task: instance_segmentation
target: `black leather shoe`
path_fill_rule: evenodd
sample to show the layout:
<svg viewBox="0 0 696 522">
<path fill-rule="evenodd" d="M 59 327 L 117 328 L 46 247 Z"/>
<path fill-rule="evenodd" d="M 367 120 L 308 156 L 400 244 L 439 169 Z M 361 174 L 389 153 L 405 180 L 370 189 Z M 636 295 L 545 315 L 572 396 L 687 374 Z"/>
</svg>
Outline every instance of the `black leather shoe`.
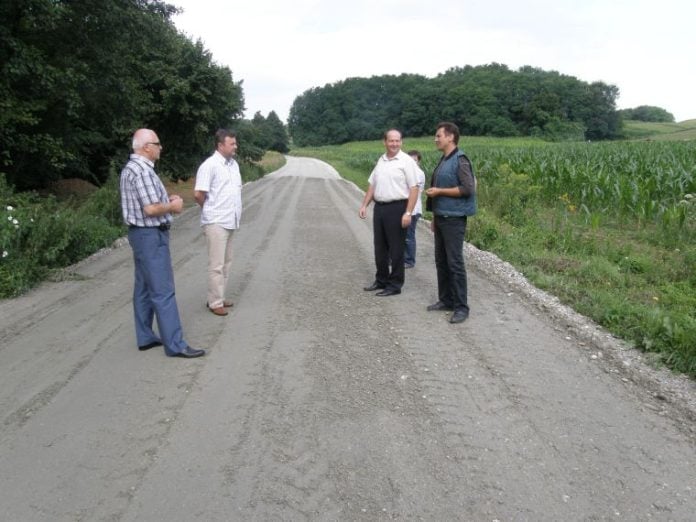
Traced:
<svg viewBox="0 0 696 522">
<path fill-rule="evenodd" d="M 145 351 L 158 346 L 162 346 L 162 342 L 158 341 L 154 341 L 152 342 L 142 346 L 137 347 L 141 351 Z"/>
<path fill-rule="evenodd" d="M 458 310 L 454 312 L 450 318 L 449 322 L 454 324 L 456 323 L 460 323 L 464 321 L 468 318 L 469 315 L 467 311 L 462 310 Z"/>
<path fill-rule="evenodd" d="M 401 292 L 400 290 L 390 289 L 385 289 L 375 294 L 377 296 L 391 296 L 400 294 Z"/>
<path fill-rule="evenodd" d="M 373 291 L 383 289 L 385 287 L 376 282 L 375 281 L 372 285 L 362 288 L 366 291 Z"/>
<path fill-rule="evenodd" d="M 193 358 L 199 357 L 205 355 L 205 350 L 200 350 L 192 348 L 188 345 L 183 351 L 173 354 L 172 357 Z"/>
<path fill-rule="evenodd" d="M 426 310 L 429 311 L 451 311 L 454 309 L 450 306 L 446 305 L 440 301 L 439 301 L 435 303 L 427 306 Z"/>
</svg>

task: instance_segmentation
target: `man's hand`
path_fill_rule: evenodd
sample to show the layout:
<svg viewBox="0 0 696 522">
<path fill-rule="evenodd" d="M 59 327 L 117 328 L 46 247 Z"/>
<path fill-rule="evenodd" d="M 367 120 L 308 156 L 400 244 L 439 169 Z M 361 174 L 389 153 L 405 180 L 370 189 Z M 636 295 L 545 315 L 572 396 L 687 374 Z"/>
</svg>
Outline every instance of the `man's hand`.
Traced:
<svg viewBox="0 0 696 522">
<path fill-rule="evenodd" d="M 183 199 L 177 195 L 169 195 L 169 203 L 158 203 L 144 206 L 143 209 L 144 214 L 149 217 L 162 216 L 168 213 L 172 213 L 177 214 L 182 212 L 183 208 Z"/>
<path fill-rule="evenodd" d="M 402 216 L 402 220 L 401 224 L 402 228 L 407 228 L 411 225 L 412 216 L 409 214 L 404 213 Z"/>
<path fill-rule="evenodd" d="M 183 200 L 180 196 L 176 195 L 170 195 L 169 199 L 170 205 L 170 211 L 177 214 L 182 212 L 183 208 Z"/>
<path fill-rule="evenodd" d="M 360 207 L 359 212 L 359 216 L 361 219 L 365 219 L 367 215 L 367 209 L 365 205 L 364 205 Z"/>
</svg>

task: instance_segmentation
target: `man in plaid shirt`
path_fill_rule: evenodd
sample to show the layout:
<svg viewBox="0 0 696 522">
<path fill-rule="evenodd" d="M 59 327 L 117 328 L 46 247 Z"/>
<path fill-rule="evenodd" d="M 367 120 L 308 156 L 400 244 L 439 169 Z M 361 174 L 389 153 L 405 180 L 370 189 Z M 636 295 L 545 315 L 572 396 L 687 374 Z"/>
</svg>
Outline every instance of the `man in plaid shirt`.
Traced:
<svg viewBox="0 0 696 522">
<path fill-rule="evenodd" d="M 128 239 L 132 248 L 135 267 L 135 280 L 133 296 L 133 303 L 137 344 L 141 351 L 163 345 L 166 355 L 174 357 L 194 358 L 204 355 L 205 351 L 192 348 L 184 341 L 175 295 L 174 280 L 169 245 L 169 231 L 173 214 L 179 214 L 183 209 L 183 201 L 179 195 L 168 195 L 164 186 L 154 170 L 154 162 L 159 159 L 162 146 L 155 132 L 148 129 L 140 129 L 135 132 L 132 142 L 133 153 L 121 172 L 120 181 L 121 206 L 124 221 L 128 227 Z M 153 331 L 153 320 L 156 315 L 159 335 Z"/>
</svg>

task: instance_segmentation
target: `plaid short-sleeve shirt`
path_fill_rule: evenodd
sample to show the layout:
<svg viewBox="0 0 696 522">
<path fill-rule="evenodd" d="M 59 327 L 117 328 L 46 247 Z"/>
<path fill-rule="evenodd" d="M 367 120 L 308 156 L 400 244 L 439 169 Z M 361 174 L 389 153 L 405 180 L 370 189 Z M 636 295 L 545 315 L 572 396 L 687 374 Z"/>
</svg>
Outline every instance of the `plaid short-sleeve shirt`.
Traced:
<svg viewBox="0 0 696 522">
<path fill-rule="evenodd" d="M 160 203 L 168 203 L 169 199 L 165 187 L 155 172 L 153 163 L 146 158 L 137 154 L 132 154 L 128 162 L 121 172 L 120 182 L 121 208 L 124 222 L 129 226 L 148 227 L 155 227 L 161 224 L 171 222 L 171 214 L 151 217 L 145 215 L 143 208 L 149 205 Z"/>
</svg>

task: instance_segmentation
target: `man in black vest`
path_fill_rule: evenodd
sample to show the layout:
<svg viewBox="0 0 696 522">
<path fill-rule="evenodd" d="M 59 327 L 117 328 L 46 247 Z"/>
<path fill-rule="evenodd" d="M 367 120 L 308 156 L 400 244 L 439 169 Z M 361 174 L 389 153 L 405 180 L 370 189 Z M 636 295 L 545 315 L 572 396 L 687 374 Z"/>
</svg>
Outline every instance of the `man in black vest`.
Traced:
<svg viewBox="0 0 696 522">
<path fill-rule="evenodd" d="M 426 190 L 426 209 L 433 212 L 431 227 L 435 237 L 435 256 L 438 284 L 438 301 L 427 307 L 428 311 L 453 310 L 449 323 L 461 323 L 469 317 L 469 308 L 467 300 L 467 277 L 463 254 L 463 245 L 466 229 L 467 217 L 476 213 L 476 182 L 470 160 L 465 154 L 458 149 L 459 129 L 455 124 L 448 122 L 438 124 L 435 139 L 436 147 L 444 154 L 433 172 L 431 187 Z"/>
</svg>

